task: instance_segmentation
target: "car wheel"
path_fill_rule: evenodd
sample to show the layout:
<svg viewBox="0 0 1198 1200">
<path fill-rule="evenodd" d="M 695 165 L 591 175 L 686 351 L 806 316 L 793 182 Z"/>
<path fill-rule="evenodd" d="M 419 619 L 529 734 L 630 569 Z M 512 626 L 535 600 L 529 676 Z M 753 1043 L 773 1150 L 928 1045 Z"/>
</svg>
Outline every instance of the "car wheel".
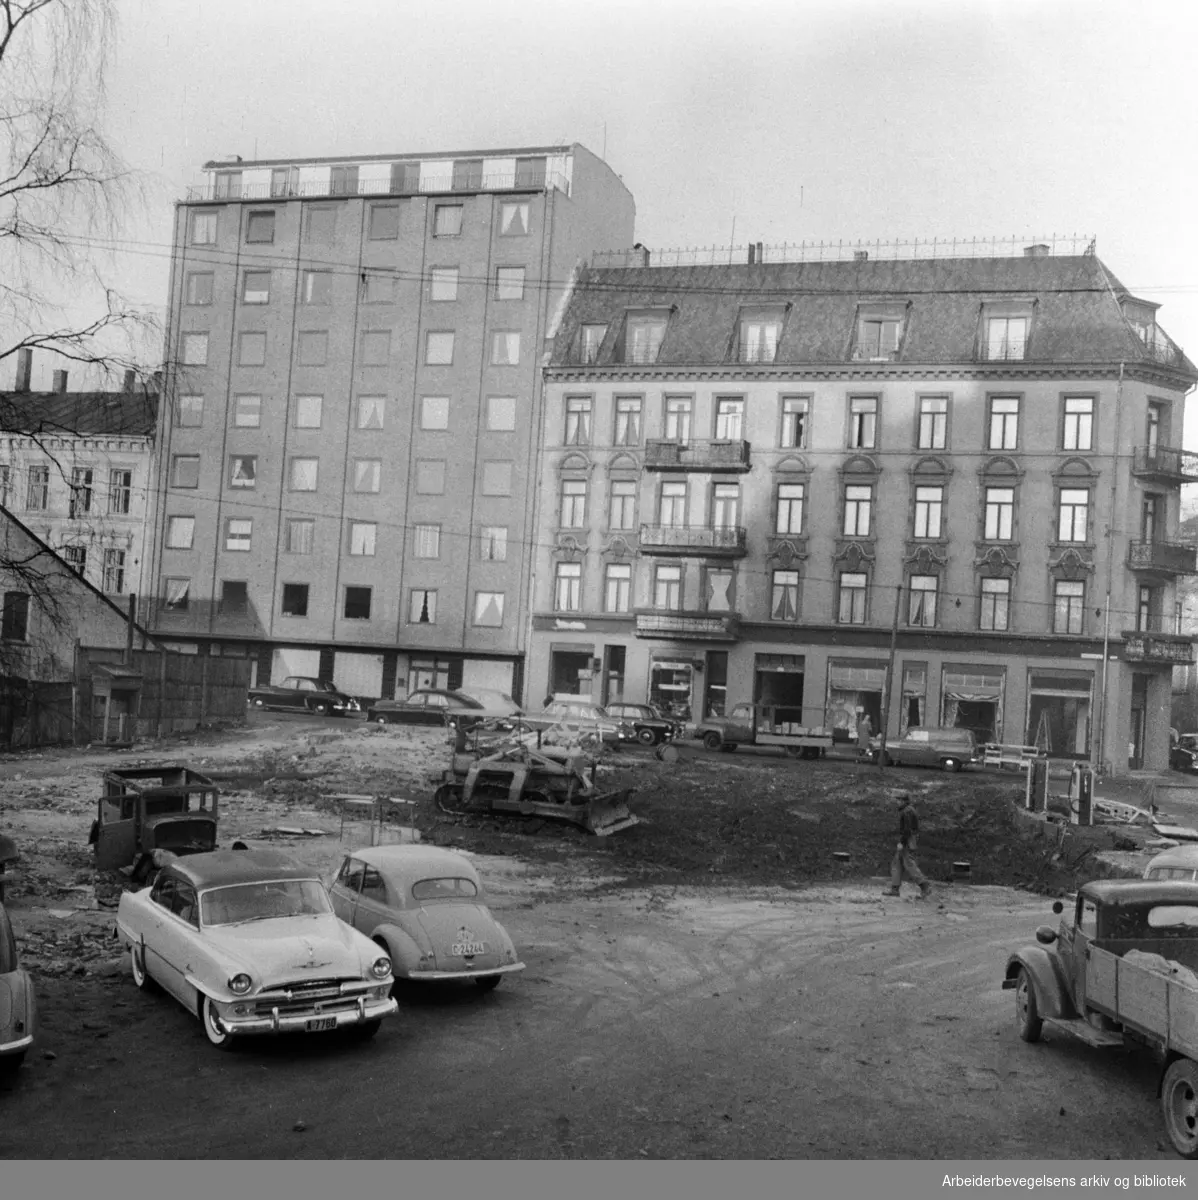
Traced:
<svg viewBox="0 0 1198 1200">
<path fill-rule="evenodd" d="M 265 701 L 261 697 L 257 697 L 252 700 L 253 707 L 261 709 L 265 707 Z"/>
<path fill-rule="evenodd" d="M 651 729 L 645 728 L 638 731 L 637 736 L 637 740 L 643 745 L 648 746 L 652 746 L 656 744 L 658 740 L 658 735 Z"/>
<path fill-rule="evenodd" d="M 234 1040 L 231 1034 L 225 1031 L 219 1020 L 215 1006 L 210 997 L 205 995 L 201 997 L 200 1010 L 200 1020 L 209 1043 L 218 1049 L 227 1050 L 231 1048 Z"/>
<path fill-rule="evenodd" d="M 151 993 L 157 990 L 157 986 L 154 980 L 149 976 L 145 966 L 145 953 L 143 944 L 133 943 L 130 948 L 130 962 L 132 978 L 138 989 L 144 992 Z"/>
<path fill-rule="evenodd" d="M 718 732 L 713 730 L 704 734 L 703 739 L 703 745 L 709 750 L 720 750 L 722 743 L 722 737 Z"/>
<path fill-rule="evenodd" d="M 480 991 L 486 993 L 494 990 L 501 982 L 502 976 L 497 974 L 486 976 L 476 978 L 475 982 Z"/>
<path fill-rule="evenodd" d="M 1172 1063 L 1165 1074 L 1161 1092 L 1162 1109 L 1167 1132 L 1174 1147 L 1181 1156 L 1188 1159 L 1198 1158 L 1198 1065 L 1193 1060 L 1182 1058 Z"/>
<path fill-rule="evenodd" d="M 949 771 L 956 772 L 961 770 L 962 766 L 961 760 L 951 757 L 944 758 L 941 764 L 944 770 Z"/>
<path fill-rule="evenodd" d="M 385 726 L 390 723 L 385 715 L 377 715 L 375 718 L 376 723 L 380 726 Z"/>
<path fill-rule="evenodd" d="M 327 702 L 320 701 L 313 704 L 310 711 L 317 715 L 324 716 L 328 715 L 330 709 Z"/>
<path fill-rule="evenodd" d="M 1032 1043 L 1040 1039 L 1043 1023 L 1039 1015 L 1034 986 L 1026 968 L 1020 968 L 1015 991 L 1016 1016 L 1020 1038 L 1026 1042 Z"/>
<path fill-rule="evenodd" d="M 382 1023 L 382 1019 L 374 1019 L 351 1026 L 347 1030 L 350 1040 L 361 1042 L 369 1041 L 378 1033 Z"/>
</svg>

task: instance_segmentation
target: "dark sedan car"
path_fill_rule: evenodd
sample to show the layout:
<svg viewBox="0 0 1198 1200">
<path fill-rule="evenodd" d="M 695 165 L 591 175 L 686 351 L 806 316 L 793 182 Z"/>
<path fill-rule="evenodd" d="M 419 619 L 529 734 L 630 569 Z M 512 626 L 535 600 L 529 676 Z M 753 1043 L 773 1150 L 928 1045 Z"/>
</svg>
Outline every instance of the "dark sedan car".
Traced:
<svg viewBox="0 0 1198 1200">
<path fill-rule="evenodd" d="M 505 704 L 485 704 L 464 692 L 445 689 L 418 689 L 402 700 L 380 700 L 371 705 L 367 714 L 368 720 L 383 725 L 395 723 L 429 725 L 468 726 L 487 719 L 520 714 L 520 707 L 510 700 Z"/>
<path fill-rule="evenodd" d="M 651 746 L 680 737 L 681 727 L 678 723 L 663 717 L 655 708 L 649 705 L 616 702 L 606 705 L 606 714 L 621 725 L 621 740 L 638 742 L 643 745 Z"/>
</svg>

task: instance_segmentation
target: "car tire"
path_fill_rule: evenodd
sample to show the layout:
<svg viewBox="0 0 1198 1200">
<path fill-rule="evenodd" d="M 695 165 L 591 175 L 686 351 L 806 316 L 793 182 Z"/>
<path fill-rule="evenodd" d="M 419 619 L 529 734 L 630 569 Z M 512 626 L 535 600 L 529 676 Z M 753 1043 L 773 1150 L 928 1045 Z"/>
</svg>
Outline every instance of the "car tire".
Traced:
<svg viewBox="0 0 1198 1200">
<path fill-rule="evenodd" d="M 385 715 L 377 715 L 374 719 L 377 725 L 384 727 L 390 723 L 388 719 Z"/>
<path fill-rule="evenodd" d="M 651 729 L 645 728 L 638 731 L 637 736 L 637 740 L 643 745 L 652 747 L 658 743 L 658 735 Z"/>
<path fill-rule="evenodd" d="M 144 944 L 134 942 L 130 947 L 130 964 L 133 981 L 139 990 L 151 995 L 158 990 L 157 984 L 148 973 L 145 966 L 145 957 Z"/>
<path fill-rule="evenodd" d="M 201 994 L 199 1009 L 199 1017 L 205 1034 L 210 1044 L 215 1047 L 222 1050 L 228 1050 L 232 1048 L 234 1038 L 220 1026 L 214 1005 L 210 997 Z"/>
<path fill-rule="evenodd" d="M 365 1042 L 373 1039 L 380 1029 L 382 1024 L 382 1019 L 373 1019 L 349 1027 L 347 1031 L 350 1040 L 357 1042 Z"/>
<path fill-rule="evenodd" d="M 310 711 L 316 715 L 325 716 L 329 714 L 330 709 L 327 702 L 320 701 L 315 703 L 311 706 Z"/>
<path fill-rule="evenodd" d="M 704 734 L 703 739 L 703 745 L 709 750 L 719 750 L 723 744 L 723 740 L 721 736 L 718 732 L 713 730 Z"/>
<path fill-rule="evenodd" d="M 260 709 L 265 708 L 265 703 L 264 699 L 260 697 L 257 697 L 252 700 L 253 707 Z"/>
<path fill-rule="evenodd" d="M 486 976 L 480 977 L 475 980 L 476 985 L 481 992 L 486 993 L 490 992 L 499 986 L 502 979 L 500 974 Z"/>
<path fill-rule="evenodd" d="M 1016 981 L 1015 996 L 1016 1016 L 1020 1039 L 1031 1044 L 1040 1040 L 1044 1020 L 1039 1016 L 1034 985 L 1030 975 L 1026 968 L 1020 968 Z"/>
<path fill-rule="evenodd" d="M 1171 1141 L 1178 1154 L 1187 1159 L 1198 1159 L 1198 1064 L 1187 1058 L 1180 1058 L 1173 1062 L 1166 1071 L 1161 1090 L 1161 1100 L 1164 1122 Z"/>
<path fill-rule="evenodd" d="M 944 770 L 952 772 L 959 772 L 962 768 L 962 764 L 961 760 L 953 757 L 946 757 L 940 762 Z"/>
</svg>

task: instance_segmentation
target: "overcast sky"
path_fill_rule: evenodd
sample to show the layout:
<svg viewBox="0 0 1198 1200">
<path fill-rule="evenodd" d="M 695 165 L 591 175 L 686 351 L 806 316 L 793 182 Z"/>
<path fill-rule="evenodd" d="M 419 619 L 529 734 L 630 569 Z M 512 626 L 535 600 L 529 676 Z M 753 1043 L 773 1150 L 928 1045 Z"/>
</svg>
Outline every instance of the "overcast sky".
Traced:
<svg viewBox="0 0 1198 1200">
<path fill-rule="evenodd" d="M 103 270 L 138 304 L 164 305 L 173 202 L 208 158 L 236 154 L 249 158 L 432 151 L 579 141 L 608 159 L 636 197 L 638 239 L 653 248 L 724 245 L 747 242 L 1094 235 L 1103 261 L 1131 290 L 1162 304 L 1161 325 L 1194 357 L 1198 357 L 1198 224 L 1195 220 L 1193 62 L 1198 5 L 1174 3 L 868 2 L 611 0 L 604 4 L 533 0 L 409 4 L 403 0 L 118 0 L 120 27 L 110 70 L 107 127 L 125 158 L 148 176 L 149 212 L 128 222 L 128 243 Z"/>
</svg>

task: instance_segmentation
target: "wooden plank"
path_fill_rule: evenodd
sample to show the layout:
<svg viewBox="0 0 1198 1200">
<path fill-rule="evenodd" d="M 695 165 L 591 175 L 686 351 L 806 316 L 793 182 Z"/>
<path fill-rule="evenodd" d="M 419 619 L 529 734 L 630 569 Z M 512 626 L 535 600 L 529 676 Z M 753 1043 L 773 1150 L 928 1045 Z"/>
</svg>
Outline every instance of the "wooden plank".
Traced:
<svg viewBox="0 0 1198 1200">
<path fill-rule="evenodd" d="M 1198 1057 L 1198 990 L 1177 980 L 1169 980 L 1169 1022 L 1167 1032 L 1169 1046 L 1192 1058 Z"/>
<path fill-rule="evenodd" d="M 1168 990 L 1170 982 L 1166 975 L 1120 961 L 1118 967 L 1118 1010 L 1120 1018 L 1131 1022 L 1148 1031 L 1166 1036 L 1169 1026 Z"/>
<path fill-rule="evenodd" d="M 1118 982 L 1119 959 L 1116 955 L 1096 947 L 1091 947 L 1091 953 L 1087 970 L 1086 993 L 1087 1003 L 1092 1004 L 1111 1014 L 1117 1014 L 1119 1001 Z"/>
</svg>

